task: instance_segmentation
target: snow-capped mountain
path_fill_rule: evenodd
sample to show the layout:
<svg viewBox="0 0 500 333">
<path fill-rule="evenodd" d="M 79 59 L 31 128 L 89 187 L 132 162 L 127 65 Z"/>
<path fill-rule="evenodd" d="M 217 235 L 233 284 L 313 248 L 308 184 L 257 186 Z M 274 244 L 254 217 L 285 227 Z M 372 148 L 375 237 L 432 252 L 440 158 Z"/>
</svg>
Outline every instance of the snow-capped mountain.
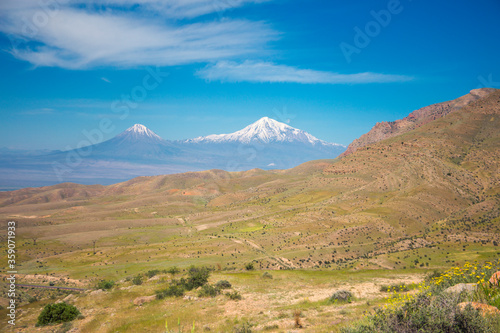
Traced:
<svg viewBox="0 0 500 333">
<path fill-rule="evenodd" d="M 115 137 L 116 139 L 137 140 L 146 140 L 154 142 L 162 142 L 166 141 L 149 129 L 143 125 L 139 124 L 136 124 L 126 130 Z"/>
<path fill-rule="evenodd" d="M 199 137 L 194 139 L 186 140 L 186 143 L 241 143 L 245 144 L 256 143 L 266 144 L 271 143 L 304 143 L 313 145 L 334 146 L 343 146 L 338 144 L 330 143 L 321 140 L 302 130 L 294 128 L 288 125 L 266 117 L 263 117 L 254 123 L 249 125 L 241 130 L 230 134 L 216 134 L 203 137 Z"/>
<path fill-rule="evenodd" d="M 67 181 L 90 184 L 107 184 L 130 179 L 134 177 L 216 169 L 231 171 L 241 171 L 255 168 L 268 169 L 288 169 L 310 160 L 334 158 L 346 150 L 344 146 L 325 142 L 303 131 L 265 117 L 241 130 L 231 134 L 212 135 L 184 141 L 166 141 L 143 125 L 136 124 L 108 140 L 91 146 L 65 151 L 57 151 L 34 156 L 17 154 L 0 156 L 0 162 L 4 169 L 4 178 L 0 177 L 0 186 L 4 187 L 49 185 Z M 23 167 L 24 173 L 18 172 Z M 16 170 L 13 175 L 9 170 Z M 25 178 L 30 174 L 30 179 Z"/>
<path fill-rule="evenodd" d="M 179 149 L 171 142 L 163 139 L 145 126 L 140 124 L 135 124 L 113 138 L 93 146 L 92 151 L 92 156 L 101 158 L 103 156 L 110 158 L 133 160 L 155 160 L 164 159 L 178 153 Z"/>
</svg>

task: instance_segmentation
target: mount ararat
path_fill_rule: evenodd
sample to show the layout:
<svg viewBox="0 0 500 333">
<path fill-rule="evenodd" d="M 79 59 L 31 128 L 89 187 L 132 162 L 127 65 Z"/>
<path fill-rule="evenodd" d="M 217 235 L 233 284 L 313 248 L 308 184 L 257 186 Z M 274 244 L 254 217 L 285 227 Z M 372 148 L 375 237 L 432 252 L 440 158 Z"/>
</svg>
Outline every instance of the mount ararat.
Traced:
<svg viewBox="0 0 500 333">
<path fill-rule="evenodd" d="M 63 182 L 75 182 L 83 184 L 110 184 L 130 179 L 139 176 L 147 176 L 213 169 L 220 169 L 228 171 L 239 171 L 257 168 L 266 169 L 288 169 L 310 160 L 335 158 L 347 148 L 342 145 L 323 141 L 306 132 L 269 118 L 264 117 L 241 130 L 230 134 L 211 135 L 182 141 L 173 141 L 165 140 L 148 128 L 140 124 L 136 124 L 109 140 L 82 148 L 66 151 L 52 151 L 35 154 L 31 153 L 2 152 L 0 159 L 2 163 L 0 179 L 0 189 L 15 189 L 25 187 L 51 185 Z"/>
</svg>

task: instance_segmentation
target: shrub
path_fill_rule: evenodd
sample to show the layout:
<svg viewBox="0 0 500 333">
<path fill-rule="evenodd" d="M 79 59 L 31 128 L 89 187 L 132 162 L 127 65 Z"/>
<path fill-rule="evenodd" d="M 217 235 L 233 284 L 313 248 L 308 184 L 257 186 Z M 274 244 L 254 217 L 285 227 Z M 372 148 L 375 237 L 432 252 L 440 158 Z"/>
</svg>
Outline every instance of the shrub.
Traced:
<svg viewBox="0 0 500 333">
<path fill-rule="evenodd" d="M 145 274 L 148 278 L 152 278 L 153 277 L 159 273 L 161 272 L 158 270 L 150 270 Z"/>
<path fill-rule="evenodd" d="M 247 263 L 245 266 L 245 269 L 249 271 L 256 269 L 254 268 L 254 264 L 250 262 L 251 263 Z"/>
<path fill-rule="evenodd" d="M 175 266 L 169 268 L 165 271 L 168 273 L 174 275 L 179 273 L 180 272 L 179 268 L 178 268 Z"/>
<path fill-rule="evenodd" d="M 297 328 L 301 328 L 303 327 L 300 318 L 302 313 L 301 310 L 296 309 L 293 313 L 294 321 L 294 327 Z"/>
<path fill-rule="evenodd" d="M 230 299 L 233 300 L 241 300 L 242 298 L 241 294 L 237 291 L 235 290 L 236 291 L 226 293 L 225 295 Z"/>
<path fill-rule="evenodd" d="M 107 281 L 108 280 L 102 280 L 97 283 L 97 289 L 108 290 L 112 288 L 115 284 L 115 282 L 111 280 Z"/>
<path fill-rule="evenodd" d="M 217 287 L 212 285 L 206 284 L 202 286 L 202 287 L 198 294 L 199 297 L 215 297 L 220 294 L 220 289 Z"/>
<path fill-rule="evenodd" d="M 377 310 L 375 315 L 371 318 L 369 325 L 362 325 L 354 329 L 347 329 L 343 332 L 355 333 L 376 332 L 392 332 L 396 333 L 415 332 L 425 332 L 429 333 L 434 332 L 465 333 L 495 332 L 492 330 L 488 329 L 487 321 L 482 317 L 478 311 L 469 306 L 463 311 L 458 310 L 457 307 L 459 296 L 446 293 L 432 297 L 428 294 L 420 293 L 413 299 L 402 306 L 394 309 Z"/>
<path fill-rule="evenodd" d="M 483 265 L 467 263 L 462 267 L 455 267 L 446 271 L 442 274 L 435 274 L 424 283 L 419 286 L 419 292 L 415 295 L 403 293 L 394 295 L 384 308 L 376 310 L 374 315 L 367 317 L 367 321 L 354 327 L 342 329 L 342 332 L 348 333 L 389 332 L 393 333 L 420 332 L 427 333 L 436 332 L 459 333 L 492 333 L 500 331 L 500 316 L 483 316 L 480 312 L 469 305 L 461 310 L 458 304 L 465 301 L 473 301 L 492 304 L 498 296 L 496 288 L 490 289 L 486 282 L 486 276 L 491 276 L 492 272 L 500 269 L 500 259 L 496 264 L 488 262 Z M 479 287 L 477 292 L 471 294 L 466 292 L 456 293 L 444 292 L 445 288 L 460 283 L 476 283 Z"/>
<path fill-rule="evenodd" d="M 232 287 L 231 283 L 225 280 L 221 280 L 219 281 L 214 285 L 220 289 L 228 289 Z"/>
<path fill-rule="evenodd" d="M 329 303 L 351 303 L 353 296 L 351 292 L 344 290 L 337 290 L 329 299 Z"/>
<path fill-rule="evenodd" d="M 132 280 L 132 283 L 135 285 L 142 285 L 143 282 L 142 279 L 141 275 L 139 275 L 135 276 Z"/>
<path fill-rule="evenodd" d="M 156 298 L 159 299 L 163 299 L 167 297 L 181 297 L 183 296 L 185 291 L 183 287 L 181 285 L 175 284 L 171 284 L 168 288 L 161 290 L 156 291 Z"/>
<path fill-rule="evenodd" d="M 210 275 L 210 272 L 208 268 L 204 267 L 196 268 L 198 267 L 191 266 L 188 271 L 188 276 L 187 280 L 185 279 L 181 279 L 181 281 L 184 286 L 186 290 L 190 290 L 195 289 L 204 285 L 208 282 L 208 279 Z"/>
<path fill-rule="evenodd" d="M 262 276 L 263 279 L 273 279 L 273 276 L 268 272 L 264 272 Z"/>
<path fill-rule="evenodd" d="M 45 306 L 38 318 L 36 326 L 42 326 L 54 323 L 58 323 L 67 322 L 74 320 L 80 313 L 76 307 L 65 303 L 58 303 L 56 304 L 49 304 Z"/>
<path fill-rule="evenodd" d="M 252 324 L 248 323 L 249 322 L 245 322 L 241 324 L 234 327 L 233 330 L 234 333 L 252 333 L 251 326 L 252 328 Z"/>
</svg>

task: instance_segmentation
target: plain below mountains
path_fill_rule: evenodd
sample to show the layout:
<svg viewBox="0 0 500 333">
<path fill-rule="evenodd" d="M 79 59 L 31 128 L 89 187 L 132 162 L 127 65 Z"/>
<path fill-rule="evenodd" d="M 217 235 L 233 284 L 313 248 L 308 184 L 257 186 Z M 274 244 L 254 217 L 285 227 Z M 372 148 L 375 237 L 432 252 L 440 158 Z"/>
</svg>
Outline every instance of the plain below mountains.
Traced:
<svg viewBox="0 0 500 333">
<path fill-rule="evenodd" d="M 228 171 L 241 171 L 255 168 L 268 169 L 288 169 L 308 161 L 318 159 L 334 158 L 346 150 L 345 146 L 320 140 L 308 133 L 272 119 L 265 117 L 241 130 L 230 134 L 211 135 L 183 141 L 171 141 L 165 140 L 143 125 L 136 124 L 108 141 L 79 149 L 67 151 L 18 152 L 6 150 L 0 151 L 1 172 L 0 179 L 0 188 L 5 190 L 25 187 L 50 185 L 63 182 L 75 182 L 83 184 L 112 184 L 139 176 L 147 176 L 213 169 L 220 169 Z"/>
</svg>

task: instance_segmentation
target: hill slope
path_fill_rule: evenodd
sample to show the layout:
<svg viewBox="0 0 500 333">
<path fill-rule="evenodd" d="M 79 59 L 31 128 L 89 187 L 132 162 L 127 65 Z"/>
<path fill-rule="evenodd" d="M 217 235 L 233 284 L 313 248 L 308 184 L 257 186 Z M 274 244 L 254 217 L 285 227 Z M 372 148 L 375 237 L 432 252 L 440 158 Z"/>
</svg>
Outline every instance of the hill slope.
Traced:
<svg viewBox="0 0 500 333">
<path fill-rule="evenodd" d="M 391 122 L 382 122 L 378 123 L 367 133 L 352 142 L 342 156 L 349 155 L 357 149 L 364 146 L 378 142 L 385 139 L 405 133 L 426 124 L 427 123 L 442 117 L 452 112 L 460 109 L 477 100 L 485 97 L 496 89 L 488 88 L 474 89 L 468 94 L 459 98 L 454 100 L 431 105 L 414 111 L 408 116 L 402 119 Z"/>
<path fill-rule="evenodd" d="M 366 146 L 341 159 L 313 161 L 285 171 L 265 171 L 257 169 L 243 172 L 229 172 L 218 170 L 173 175 L 137 178 L 127 182 L 108 186 L 90 187 L 70 184 L 4 193 L 0 193 L 0 218 L 19 220 L 20 237 L 39 235 L 38 243 L 61 252 L 66 260 L 60 263 L 57 256 L 46 259 L 53 271 L 71 271 L 80 276 L 88 274 L 91 268 L 98 276 L 124 274 L 119 268 L 99 267 L 89 268 L 88 263 L 77 260 L 79 253 L 92 247 L 92 240 L 98 240 L 109 260 L 124 268 L 126 257 L 114 252 L 121 246 L 133 247 L 137 264 L 148 261 L 149 265 L 161 264 L 167 256 L 170 263 L 183 266 L 196 259 L 206 263 L 234 266 L 252 260 L 262 268 L 322 267 L 335 268 L 402 268 L 421 263 L 425 255 L 427 266 L 439 268 L 447 261 L 460 261 L 465 252 L 469 258 L 495 255 L 500 238 L 500 90 L 495 90 L 486 96 L 406 133 Z M 161 250 L 166 243 L 174 252 Z M 25 270 L 35 272 L 36 267 L 28 265 Z"/>
</svg>

